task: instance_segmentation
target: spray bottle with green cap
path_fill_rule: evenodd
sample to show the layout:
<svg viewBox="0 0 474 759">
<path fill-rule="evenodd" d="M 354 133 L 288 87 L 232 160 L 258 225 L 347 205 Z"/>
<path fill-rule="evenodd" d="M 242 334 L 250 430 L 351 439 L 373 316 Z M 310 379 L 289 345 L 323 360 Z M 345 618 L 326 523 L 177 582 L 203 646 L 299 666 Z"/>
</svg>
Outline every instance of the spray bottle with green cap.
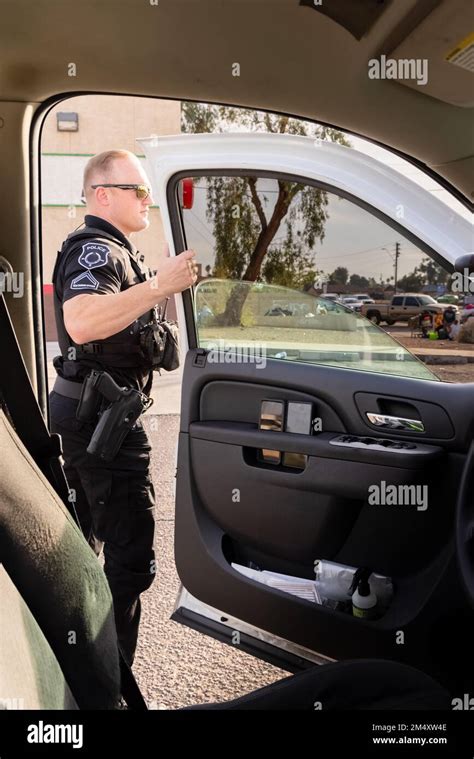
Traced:
<svg viewBox="0 0 474 759">
<path fill-rule="evenodd" d="M 363 619 L 369 620 L 377 617 L 377 596 L 371 589 L 369 578 L 372 573 L 370 569 L 364 567 L 356 570 L 350 589 L 352 593 L 352 610 L 353 616 Z"/>
</svg>

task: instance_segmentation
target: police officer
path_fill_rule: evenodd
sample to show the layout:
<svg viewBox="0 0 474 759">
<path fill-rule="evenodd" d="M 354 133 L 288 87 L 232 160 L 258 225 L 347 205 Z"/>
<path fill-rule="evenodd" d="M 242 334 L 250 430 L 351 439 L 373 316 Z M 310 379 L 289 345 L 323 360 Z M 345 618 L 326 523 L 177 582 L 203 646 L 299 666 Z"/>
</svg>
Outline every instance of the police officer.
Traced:
<svg viewBox="0 0 474 759">
<path fill-rule="evenodd" d="M 129 151 L 115 150 L 98 154 L 87 163 L 84 174 L 84 191 L 87 207 L 85 226 L 69 235 L 58 256 L 53 276 L 55 313 L 61 355 L 53 359 L 57 377 L 50 399 L 51 429 L 62 436 L 65 469 L 73 501 L 84 533 L 97 555 L 104 549 L 104 568 L 112 593 L 118 638 L 126 660 L 132 665 L 136 648 L 141 607 L 139 594 L 150 587 L 155 575 L 154 538 L 154 490 L 150 475 L 150 443 L 140 420 L 129 430 L 115 458 L 107 464 L 86 451 L 98 419 L 80 423 L 75 416 L 84 381 L 93 369 L 108 372 L 118 385 L 149 393 L 152 382 L 152 367 L 141 346 L 141 336 L 152 316 L 154 307 L 168 297 L 195 284 L 197 268 L 194 251 L 186 251 L 175 257 L 165 256 L 154 273 L 147 269 L 129 236 L 149 226 L 148 211 L 152 201 L 148 179 L 138 159 Z"/>
</svg>

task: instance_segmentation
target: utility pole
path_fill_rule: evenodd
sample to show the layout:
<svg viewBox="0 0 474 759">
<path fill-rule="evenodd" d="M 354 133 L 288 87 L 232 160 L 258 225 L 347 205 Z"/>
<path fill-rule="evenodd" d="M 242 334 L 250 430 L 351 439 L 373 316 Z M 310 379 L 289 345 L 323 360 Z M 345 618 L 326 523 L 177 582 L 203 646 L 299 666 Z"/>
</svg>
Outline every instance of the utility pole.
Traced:
<svg viewBox="0 0 474 759">
<path fill-rule="evenodd" d="M 394 290 L 395 294 L 397 293 L 398 271 L 398 259 L 400 255 L 401 249 L 400 251 L 401 245 L 398 241 L 395 244 L 395 251 L 394 274 Z"/>
</svg>

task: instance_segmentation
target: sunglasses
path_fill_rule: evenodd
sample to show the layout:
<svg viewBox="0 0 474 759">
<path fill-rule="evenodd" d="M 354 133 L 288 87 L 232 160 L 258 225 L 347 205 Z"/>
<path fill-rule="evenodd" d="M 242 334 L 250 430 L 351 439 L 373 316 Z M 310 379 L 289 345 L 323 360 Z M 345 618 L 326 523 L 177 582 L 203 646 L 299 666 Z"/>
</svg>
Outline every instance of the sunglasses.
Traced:
<svg viewBox="0 0 474 759">
<path fill-rule="evenodd" d="M 91 186 L 92 189 L 95 189 L 99 187 L 110 188 L 116 188 L 124 190 L 135 190 L 137 198 L 141 200 L 146 199 L 151 193 L 151 188 L 143 184 L 96 184 Z"/>
</svg>

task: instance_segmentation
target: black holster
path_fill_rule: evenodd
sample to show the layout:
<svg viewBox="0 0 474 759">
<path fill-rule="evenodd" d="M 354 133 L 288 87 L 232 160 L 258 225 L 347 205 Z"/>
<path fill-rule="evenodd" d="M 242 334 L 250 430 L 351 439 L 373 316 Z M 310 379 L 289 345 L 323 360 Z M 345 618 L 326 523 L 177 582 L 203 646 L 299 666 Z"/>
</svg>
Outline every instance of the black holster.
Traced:
<svg viewBox="0 0 474 759">
<path fill-rule="evenodd" d="M 92 370 L 84 382 L 80 400 L 76 412 L 76 418 L 83 422 L 93 422 L 100 412 L 99 420 L 87 448 L 88 453 L 98 457 L 105 462 L 111 462 L 117 454 L 127 433 L 132 428 L 143 411 L 150 407 L 153 401 L 144 394 L 132 388 L 120 387 L 107 372 L 103 371 Z"/>
</svg>

